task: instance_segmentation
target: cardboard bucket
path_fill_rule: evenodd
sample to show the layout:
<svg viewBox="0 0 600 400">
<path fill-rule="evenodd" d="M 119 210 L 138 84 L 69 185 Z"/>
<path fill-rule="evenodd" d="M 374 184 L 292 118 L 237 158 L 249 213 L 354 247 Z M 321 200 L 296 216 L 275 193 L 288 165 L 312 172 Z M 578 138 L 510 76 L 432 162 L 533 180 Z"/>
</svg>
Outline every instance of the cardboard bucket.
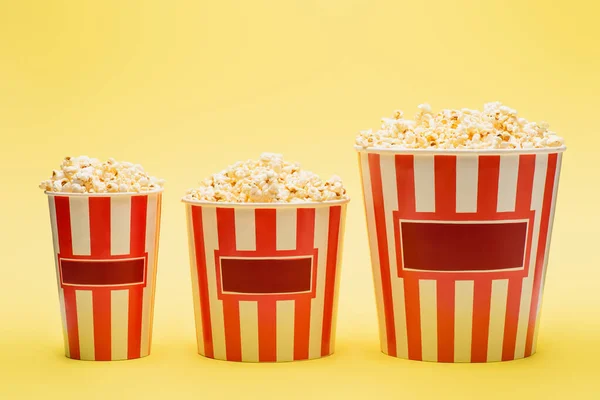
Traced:
<svg viewBox="0 0 600 400">
<path fill-rule="evenodd" d="M 230 361 L 259 362 L 273 362 L 314 359 L 334 353 L 337 301 L 345 214 L 347 201 L 301 204 L 226 204 L 183 200 L 186 205 L 198 352 L 205 357 Z"/>
<path fill-rule="evenodd" d="M 546 270 L 563 148 L 530 150 L 472 151 L 358 149 L 368 227 L 382 351 L 391 356 L 415 360 L 447 362 L 486 362 L 512 360 L 530 356 L 536 349 L 542 293 Z"/>
<path fill-rule="evenodd" d="M 74 359 L 104 361 L 141 358 L 150 354 L 161 203 L 161 191 L 141 194 L 94 194 L 48 193 L 64 339 L 66 357 Z"/>
</svg>

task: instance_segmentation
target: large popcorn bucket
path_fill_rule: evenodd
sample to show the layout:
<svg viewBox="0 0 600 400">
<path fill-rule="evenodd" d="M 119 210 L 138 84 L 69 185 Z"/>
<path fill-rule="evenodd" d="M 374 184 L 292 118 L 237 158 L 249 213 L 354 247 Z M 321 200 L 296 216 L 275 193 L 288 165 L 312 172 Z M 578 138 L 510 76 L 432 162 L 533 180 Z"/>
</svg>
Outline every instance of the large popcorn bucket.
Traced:
<svg viewBox="0 0 600 400">
<path fill-rule="evenodd" d="M 358 149 L 370 243 L 382 351 L 388 355 L 415 360 L 447 362 L 486 362 L 512 360 L 530 356 L 536 349 L 542 293 L 546 270 L 563 148 L 550 149 L 477 151 Z"/>
<path fill-rule="evenodd" d="M 150 354 L 161 203 L 161 192 L 133 194 L 124 193 L 106 194 L 48 193 L 57 275 L 66 356 L 73 359 L 88 360 L 120 360 L 144 357 Z"/>
<path fill-rule="evenodd" d="M 344 224 L 347 200 L 323 203 L 259 204 L 226 204 L 184 200 L 187 214 L 192 281 L 198 352 L 205 357 L 230 361 L 261 362 L 274 362 L 313 359 L 334 353 L 337 302 Z"/>
</svg>

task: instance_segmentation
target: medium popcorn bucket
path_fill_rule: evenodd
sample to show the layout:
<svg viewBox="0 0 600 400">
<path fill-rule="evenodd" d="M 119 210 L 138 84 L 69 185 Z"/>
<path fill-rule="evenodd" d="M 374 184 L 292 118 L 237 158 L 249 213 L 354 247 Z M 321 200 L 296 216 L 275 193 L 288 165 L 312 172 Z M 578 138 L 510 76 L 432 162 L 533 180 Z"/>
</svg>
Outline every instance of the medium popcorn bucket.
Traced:
<svg viewBox="0 0 600 400">
<path fill-rule="evenodd" d="M 151 344 L 161 203 L 162 192 L 155 191 L 147 193 L 89 194 L 59 193 L 48 193 L 64 339 L 66 357 L 74 359 L 103 361 L 133 359 L 149 355 Z"/>
<path fill-rule="evenodd" d="M 382 352 L 391 356 L 413 360 L 448 362 L 487 362 L 512 360 L 531 356 L 536 349 L 542 293 L 545 277 L 563 148 L 548 149 L 484 151 L 466 150 L 426 150 L 358 149 L 369 236 Z"/>
<path fill-rule="evenodd" d="M 261 204 L 227 204 L 183 200 L 186 206 L 198 351 L 203 356 L 220 360 L 252 362 L 277 362 L 320 358 L 334 353 L 339 279 L 345 216 L 347 200 L 323 203 Z"/>
</svg>

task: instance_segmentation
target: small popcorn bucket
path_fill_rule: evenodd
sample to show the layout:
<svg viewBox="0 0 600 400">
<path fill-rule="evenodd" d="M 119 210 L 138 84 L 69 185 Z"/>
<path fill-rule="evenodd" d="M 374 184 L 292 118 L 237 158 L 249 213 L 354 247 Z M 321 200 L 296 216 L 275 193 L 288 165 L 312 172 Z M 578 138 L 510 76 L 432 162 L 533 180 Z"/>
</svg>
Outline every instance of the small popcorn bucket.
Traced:
<svg viewBox="0 0 600 400">
<path fill-rule="evenodd" d="M 198 352 L 205 357 L 230 361 L 259 362 L 277 362 L 320 358 L 334 353 L 338 292 L 344 224 L 347 200 L 321 203 L 258 204 L 254 203 L 232 204 L 183 200 L 186 205 Z"/>
<path fill-rule="evenodd" d="M 391 356 L 415 360 L 447 362 L 487 362 L 512 360 L 527 357 L 535 352 L 541 303 L 562 157 L 565 147 L 548 149 L 484 151 L 468 150 L 424 150 L 358 149 L 369 236 L 382 352 Z"/>
<path fill-rule="evenodd" d="M 150 354 L 160 222 L 162 192 L 132 193 L 102 194 L 48 193 L 64 339 L 66 357 L 74 359 L 103 361 L 133 359 L 143 357 Z"/>
</svg>

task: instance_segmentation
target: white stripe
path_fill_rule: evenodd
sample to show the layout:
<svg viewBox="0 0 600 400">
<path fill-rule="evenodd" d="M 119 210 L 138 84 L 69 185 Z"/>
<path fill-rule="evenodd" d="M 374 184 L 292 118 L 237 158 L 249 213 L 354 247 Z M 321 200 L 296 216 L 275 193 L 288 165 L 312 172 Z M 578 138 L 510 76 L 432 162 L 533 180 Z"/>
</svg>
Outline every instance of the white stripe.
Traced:
<svg viewBox="0 0 600 400">
<path fill-rule="evenodd" d="M 188 204 L 186 206 L 186 213 L 188 236 L 188 241 L 190 260 L 190 269 L 192 286 L 193 304 L 195 323 L 198 353 L 205 356 L 205 354 L 203 335 L 202 316 L 201 311 L 199 289 L 199 280 L 196 259 L 196 253 L 194 240 L 192 216 L 192 205 Z"/>
<path fill-rule="evenodd" d="M 293 361 L 294 357 L 294 328 L 295 306 L 295 301 L 291 300 L 284 301 L 276 301 L 276 345 L 277 361 Z"/>
<path fill-rule="evenodd" d="M 540 154 L 536 156 L 533 184 L 533 188 L 531 204 L 531 208 L 535 213 L 532 236 L 532 241 L 528 276 L 523 281 L 516 340 L 515 353 L 515 358 L 522 358 L 524 357 L 532 294 L 533 284 L 533 279 L 535 268 L 540 226 L 540 216 L 543 197 L 545 179 L 547 168 L 548 155 Z"/>
<path fill-rule="evenodd" d="M 57 223 L 55 201 L 53 196 L 48 196 L 51 226 L 53 243 L 54 255 L 55 269 L 58 287 L 58 295 L 61 317 L 61 321 L 63 333 L 63 338 L 65 353 L 66 357 L 70 357 L 70 351 L 68 342 L 68 338 L 66 320 L 66 314 L 64 296 L 64 291 L 60 285 L 60 277 L 58 267 L 58 255 L 59 251 Z"/>
<path fill-rule="evenodd" d="M 345 229 L 345 222 L 347 205 L 341 205 L 340 223 L 339 240 L 336 268 L 336 276 L 334 290 L 332 319 L 330 343 L 330 354 L 334 354 L 337 332 L 338 309 L 339 295 L 339 289 L 341 278 L 341 271 L 343 247 L 343 241 Z"/>
<path fill-rule="evenodd" d="M 123 255 L 130 254 L 130 247 L 131 207 L 131 197 L 127 196 L 122 197 L 111 197 L 111 204 L 110 216 L 111 224 L 111 255 Z"/>
<path fill-rule="evenodd" d="M 383 304 L 382 283 L 378 250 L 377 236 L 375 227 L 374 208 L 371 183 L 367 153 L 359 153 L 359 159 L 361 167 L 363 191 L 369 243 L 370 255 L 371 261 L 378 321 L 380 345 L 382 353 L 388 354 L 387 336 L 384 305 Z"/>
<path fill-rule="evenodd" d="M 438 357 L 437 328 L 437 295 L 436 288 L 438 283 L 434 280 L 419 280 L 420 312 L 421 325 L 422 361 L 437 361 Z"/>
<path fill-rule="evenodd" d="M 296 249 L 296 234 L 297 214 L 297 210 L 293 208 L 276 209 L 276 250 L 292 250 Z"/>
<path fill-rule="evenodd" d="M 456 211 L 459 213 L 472 213 L 477 211 L 478 174 L 478 156 L 466 155 L 458 155 L 456 161 Z"/>
<path fill-rule="evenodd" d="M 548 154 L 537 154 L 536 157 L 534 175 L 533 184 L 533 188 L 531 204 L 531 208 L 535 210 L 541 210 L 543 202 L 544 192 L 545 183 L 548 163 Z"/>
<path fill-rule="evenodd" d="M 66 320 L 66 314 L 64 294 L 64 290 L 60 287 L 58 293 L 60 308 L 61 316 L 61 320 L 63 332 L 63 340 L 65 352 L 65 356 L 69 358 L 70 356 L 70 352 Z"/>
<path fill-rule="evenodd" d="M 404 358 L 408 358 L 408 348 L 406 324 L 406 316 L 403 279 L 398 276 L 398 269 L 396 249 L 396 242 L 394 226 L 394 217 L 393 212 L 398 210 L 398 198 L 395 159 L 395 155 L 381 155 L 380 164 L 382 183 L 387 240 L 387 246 L 390 270 L 392 297 L 392 301 L 396 338 L 396 345 L 397 357 Z"/>
<path fill-rule="evenodd" d="M 510 212 L 515 210 L 517 186 L 519 163 L 519 155 L 504 155 L 500 156 L 500 163 L 498 188 L 497 212 Z"/>
<path fill-rule="evenodd" d="M 259 350 L 258 327 L 258 303 L 255 301 L 239 301 L 240 324 L 241 344 L 242 361 L 257 362 L 259 361 Z"/>
<path fill-rule="evenodd" d="M 57 219 L 56 212 L 55 198 L 52 196 L 48 196 L 48 201 L 50 216 L 53 244 L 54 253 L 57 254 L 60 252 L 58 237 Z M 56 271 L 58 272 L 57 258 L 55 256 L 55 261 Z"/>
<path fill-rule="evenodd" d="M 212 207 L 203 207 L 202 212 L 204 241 L 205 245 L 206 266 L 210 308 L 210 312 L 212 332 L 214 356 L 217 359 L 226 360 L 225 331 L 224 325 L 223 302 L 218 299 L 216 281 L 217 283 L 216 275 L 214 250 L 218 249 L 218 236 L 217 225 L 216 208 Z"/>
<path fill-rule="evenodd" d="M 256 251 L 256 239 L 255 216 L 255 209 L 247 209 L 237 208 L 234 209 L 235 219 L 235 224 L 236 246 L 237 250 L 248 251 Z"/>
<path fill-rule="evenodd" d="M 502 359 L 504 332 L 506 312 L 507 297 L 508 293 L 508 279 L 503 279 L 501 280 L 493 280 L 492 283 L 491 295 L 490 316 L 488 340 L 487 357 L 487 362 L 501 361 Z"/>
<path fill-rule="evenodd" d="M 91 255 L 90 226 L 89 203 L 89 199 L 86 197 L 70 197 L 69 202 L 71 227 L 72 247 L 73 255 Z"/>
<path fill-rule="evenodd" d="M 414 157 L 414 173 L 416 204 L 416 212 L 435 212 L 435 186 L 434 163 L 434 156 L 424 155 L 419 155 Z"/>
<path fill-rule="evenodd" d="M 455 290 L 455 335 L 454 362 L 471 362 L 472 327 L 474 300 L 474 281 L 468 281 L 456 281 Z"/>
<path fill-rule="evenodd" d="M 128 355 L 128 327 L 129 305 L 129 290 L 111 290 L 111 360 L 120 360 L 127 359 Z"/>
<path fill-rule="evenodd" d="M 93 304 L 92 295 L 92 291 L 88 290 L 75 290 L 78 328 L 79 339 L 80 355 L 80 360 L 95 360 L 94 337 Z"/>
<path fill-rule="evenodd" d="M 316 296 L 311 302 L 310 326 L 309 349 L 309 358 L 317 358 L 321 357 L 322 336 L 324 305 L 324 296 L 326 272 L 327 250 L 328 240 L 329 208 L 321 207 L 315 209 L 315 230 L 314 245 L 318 250 L 318 259 L 316 289 Z"/>
<path fill-rule="evenodd" d="M 154 280 L 154 272 L 156 268 L 155 246 L 158 223 L 158 195 L 149 195 L 147 203 L 146 232 L 146 239 L 145 250 L 148 254 L 147 277 L 147 284 L 143 291 L 142 318 L 141 353 L 142 357 L 149 355 L 150 351 L 150 333 L 152 328 L 150 324 L 152 309 L 152 303 Z"/>
<path fill-rule="evenodd" d="M 556 206 L 558 188 L 560 176 L 560 172 L 562 161 L 562 153 L 559 153 L 557 157 L 557 162 L 553 190 L 551 210 L 549 218 L 548 230 L 542 275 L 542 280 L 540 288 L 540 294 L 536 314 L 536 321 L 533 338 L 532 349 L 532 354 L 536 352 L 537 346 L 537 341 L 539 330 L 539 326 L 541 319 L 541 309 L 546 278 L 547 269 L 549 258 L 549 253 Z"/>
</svg>

